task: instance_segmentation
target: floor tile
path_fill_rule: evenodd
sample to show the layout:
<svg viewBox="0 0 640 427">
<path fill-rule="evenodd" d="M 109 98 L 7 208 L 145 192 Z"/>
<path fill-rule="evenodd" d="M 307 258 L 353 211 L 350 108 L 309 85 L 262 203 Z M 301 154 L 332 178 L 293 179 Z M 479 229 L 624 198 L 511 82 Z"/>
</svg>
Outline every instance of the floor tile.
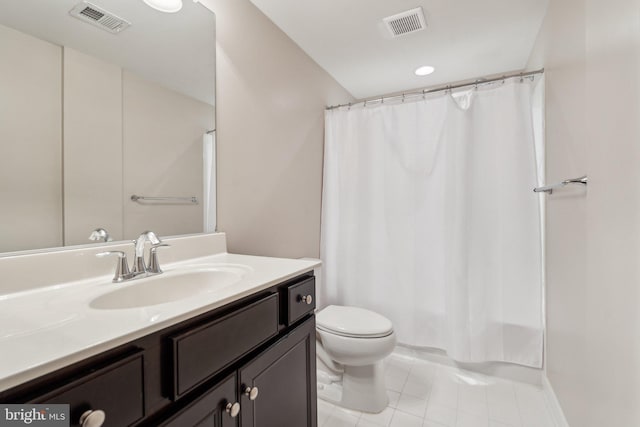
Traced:
<svg viewBox="0 0 640 427">
<path fill-rule="evenodd" d="M 429 383 L 432 383 L 437 371 L 437 367 L 433 364 L 428 362 L 422 361 L 417 361 L 412 367 L 410 373 L 411 378 Z"/>
<path fill-rule="evenodd" d="M 515 397 L 507 398 L 503 400 L 491 400 L 488 405 L 489 411 L 489 419 L 495 421 L 510 425 L 514 427 L 520 427 L 522 424 L 518 407 Z"/>
<path fill-rule="evenodd" d="M 423 423 L 423 418 L 408 414 L 398 410 L 397 409 L 394 413 L 390 426 L 391 427 L 422 427 Z"/>
<path fill-rule="evenodd" d="M 435 422 L 447 427 L 451 427 L 455 426 L 457 411 L 449 407 L 439 405 L 429 401 L 428 404 L 426 414 L 426 420 Z"/>
<path fill-rule="evenodd" d="M 543 391 L 537 387 L 468 371 L 454 367 L 441 365 L 412 357 L 410 351 L 400 354 L 394 353 L 384 361 L 387 392 L 390 404 L 379 414 L 371 414 L 352 411 L 322 400 L 318 401 L 318 427 L 555 427 Z M 339 384 L 331 384 L 338 390 Z"/>
<path fill-rule="evenodd" d="M 426 398 L 419 398 L 409 395 L 405 394 L 401 394 L 398 404 L 396 409 L 409 414 L 420 417 L 422 419 L 424 418 L 427 406 L 427 402 Z"/>
<path fill-rule="evenodd" d="M 357 427 L 380 427 L 379 424 L 376 424 L 372 422 L 365 420 L 361 418 L 358 422 Z"/>
<path fill-rule="evenodd" d="M 385 378 L 386 388 L 389 390 L 401 392 L 408 378 L 410 370 L 404 369 L 401 367 L 391 364 L 386 366 Z"/>
<path fill-rule="evenodd" d="M 488 427 L 488 419 L 484 416 L 476 414 L 471 414 L 460 411 L 457 414 L 456 427 Z"/>
<path fill-rule="evenodd" d="M 466 384 L 459 384 L 458 389 L 458 409 L 461 411 L 478 415 L 488 419 L 488 410 L 486 392 L 486 386 L 477 386 Z"/>
<path fill-rule="evenodd" d="M 505 380 L 494 380 L 491 384 L 487 385 L 487 395 L 488 403 L 492 403 L 492 400 L 496 400 L 515 399 L 515 390 L 512 382 Z"/>
<path fill-rule="evenodd" d="M 390 424 L 394 412 L 394 408 L 390 407 L 386 407 L 381 413 L 375 414 L 363 413 L 359 420 L 363 421 L 363 420 L 373 425 L 379 426 L 386 427 Z"/>
<path fill-rule="evenodd" d="M 438 376 L 434 382 L 429 398 L 429 400 L 436 404 L 456 409 L 458 405 L 458 385 L 452 378 L 448 377 Z"/>
<path fill-rule="evenodd" d="M 542 390 L 536 387 L 529 385 L 516 383 L 514 387 L 515 388 L 517 405 L 520 412 L 523 427 L 554 427 L 555 423 L 553 422 L 544 397 Z"/>
<path fill-rule="evenodd" d="M 317 408 L 318 416 L 318 426 L 323 426 L 326 421 L 330 416 L 332 412 L 334 405 L 331 404 L 323 400 L 318 399 L 318 404 Z"/>
<path fill-rule="evenodd" d="M 425 399 L 429 396 L 431 389 L 432 385 L 428 382 L 414 377 L 410 374 L 401 393 Z"/>
<path fill-rule="evenodd" d="M 388 357 L 384 362 L 385 366 L 398 368 L 397 369 L 409 372 L 414 364 L 415 359 L 408 356 L 400 355 L 394 353 Z"/>
<path fill-rule="evenodd" d="M 323 427 L 356 427 L 360 417 L 343 411 L 337 410 L 332 413 L 324 423 Z"/>
<path fill-rule="evenodd" d="M 397 408 L 397 406 L 401 393 L 399 392 L 394 391 L 390 390 L 387 390 L 387 394 L 389 398 L 389 401 L 388 406 L 389 406 L 393 408 Z"/>
</svg>

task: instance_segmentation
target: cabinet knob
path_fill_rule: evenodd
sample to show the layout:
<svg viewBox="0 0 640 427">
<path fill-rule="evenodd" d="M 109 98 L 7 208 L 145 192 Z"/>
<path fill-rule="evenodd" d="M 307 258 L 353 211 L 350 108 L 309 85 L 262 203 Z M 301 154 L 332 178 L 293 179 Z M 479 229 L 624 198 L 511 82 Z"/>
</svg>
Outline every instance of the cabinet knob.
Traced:
<svg viewBox="0 0 640 427">
<path fill-rule="evenodd" d="M 87 410 L 82 414 L 80 418 L 79 423 L 82 427 L 101 427 L 105 421 L 106 415 L 104 411 L 100 410 Z"/>
<path fill-rule="evenodd" d="M 227 403 L 226 408 L 225 406 L 225 411 L 233 418 L 237 417 L 240 411 L 240 404 L 237 402 L 233 403 Z"/>
<path fill-rule="evenodd" d="M 257 387 L 248 387 L 248 385 L 245 389 L 244 394 L 252 401 L 256 399 L 258 397 L 259 391 Z"/>
<path fill-rule="evenodd" d="M 308 305 L 312 304 L 313 300 L 313 298 L 311 295 L 308 295 L 304 296 L 300 296 L 300 297 L 299 301 L 307 304 Z"/>
</svg>

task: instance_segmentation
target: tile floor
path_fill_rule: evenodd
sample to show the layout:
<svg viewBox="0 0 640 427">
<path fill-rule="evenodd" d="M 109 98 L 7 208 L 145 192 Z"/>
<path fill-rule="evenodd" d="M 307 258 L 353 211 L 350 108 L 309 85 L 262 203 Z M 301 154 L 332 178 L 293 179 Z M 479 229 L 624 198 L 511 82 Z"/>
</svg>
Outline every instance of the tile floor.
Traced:
<svg viewBox="0 0 640 427">
<path fill-rule="evenodd" d="M 322 400 L 318 401 L 318 427 L 519 427 L 555 427 L 542 390 L 534 386 L 479 374 L 433 363 L 409 356 L 394 353 L 385 360 L 386 374 L 386 381 L 389 397 L 389 406 L 380 414 L 370 414 L 347 410 Z"/>
</svg>

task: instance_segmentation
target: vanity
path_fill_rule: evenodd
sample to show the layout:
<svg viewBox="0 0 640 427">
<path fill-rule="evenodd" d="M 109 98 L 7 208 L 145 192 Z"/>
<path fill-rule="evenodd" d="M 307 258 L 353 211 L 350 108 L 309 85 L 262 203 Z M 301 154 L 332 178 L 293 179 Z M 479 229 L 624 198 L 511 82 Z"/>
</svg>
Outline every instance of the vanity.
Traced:
<svg viewBox="0 0 640 427">
<path fill-rule="evenodd" d="M 0 177 L 5 184 L 0 226 L 0 403 L 70 404 L 71 426 L 115 426 L 316 427 L 315 323 L 315 261 L 227 254 L 226 235 L 216 232 L 215 14 L 201 2 L 184 2 L 179 13 L 161 13 L 141 1 L 9 0 L 0 3 L 0 52 L 3 56 L 0 106 L 12 114 L 0 129 Z M 130 273 L 120 268 L 121 283 L 112 283 L 116 262 L 109 254 L 144 262 L 145 240 L 134 249 L 129 242 L 143 230 L 153 229 L 170 247 L 158 251 L 163 273 L 155 264 L 153 277 L 135 278 L 138 261 Z"/>
<path fill-rule="evenodd" d="M 313 271 L 319 262 L 227 254 L 224 233 L 167 239 L 173 248 L 167 248 L 162 275 L 121 283 L 111 283 L 113 260 L 94 257 L 103 247 L 87 247 L 50 254 L 36 254 L 30 265 L 56 262 L 75 263 L 78 258 L 92 263 L 102 275 L 56 285 L 40 287 L 5 295 L 0 300 L 0 310 L 19 323 L 1 331 L 0 403 L 70 404 L 71 426 L 230 426 L 316 427 L 315 322 L 315 279 Z M 34 311 L 30 317 L 16 315 L 27 304 Z M 187 291 L 168 292 L 171 286 L 180 289 L 182 279 Z M 206 287 L 192 287 L 203 276 Z M 108 246 L 128 250 L 128 244 Z M 142 286 L 143 293 L 132 291 Z M 59 313 L 57 320 L 49 316 Z"/>
</svg>

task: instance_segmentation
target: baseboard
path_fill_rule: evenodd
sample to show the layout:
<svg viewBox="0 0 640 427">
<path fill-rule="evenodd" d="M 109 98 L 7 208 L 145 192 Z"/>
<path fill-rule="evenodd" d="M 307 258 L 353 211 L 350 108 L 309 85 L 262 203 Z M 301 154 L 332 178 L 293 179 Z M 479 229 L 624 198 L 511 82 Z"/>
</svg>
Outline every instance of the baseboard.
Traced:
<svg viewBox="0 0 640 427">
<path fill-rule="evenodd" d="M 553 388 L 546 375 L 542 375 L 542 386 L 546 402 L 550 413 L 556 426 L 557 427 L 570 427 L 567 421 L 559 401 L 553 389 Z"/>
</svg>

